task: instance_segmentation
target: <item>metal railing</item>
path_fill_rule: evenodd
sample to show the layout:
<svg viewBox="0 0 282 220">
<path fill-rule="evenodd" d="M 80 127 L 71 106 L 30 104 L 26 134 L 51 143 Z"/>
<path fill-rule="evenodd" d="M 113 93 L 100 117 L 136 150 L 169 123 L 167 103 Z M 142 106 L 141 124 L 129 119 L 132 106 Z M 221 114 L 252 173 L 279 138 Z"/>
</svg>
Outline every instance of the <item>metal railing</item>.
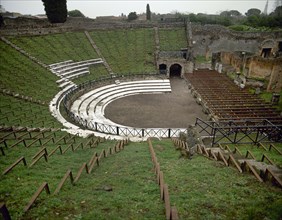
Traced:
<svg viewBox="0 0 282 220">
<path fill-rule="evenodd" d="M 96 121 L 93 119 L 89 121 L 70 111 L 71 104 L 76 98 L 76 94 L 81 94 L 90 89 L 102 83 L 105 84 L 113 83 L 112 81 L 122 79 L 124 80 L 130 78 L 135 78 L 157 76 L 161 78 L 161 74 L 133 74 L 129 75 L 113 75 L 108 77 L 104 77 L 94 80 L 83 83 L 74 88 L 72 88 L 66 92 L 63 99 L 63 103 L 64 109 L 70 119 L 74 122 L 85 128 L 98 132 L 106 134 L 123 136 L 130 137 L 140 137 L 138 138 L 156 137 L 165 138 L 178 137 L 180 132 L 187 132 L 187 128 L 140 128 L 121 126 L 106 124 Z"/>
<path fill-rule="evenodd" d="M 275 141 L 282 142 L 282 131 L 281 126 L 275 125 L 266 119 L 260 120 L 262 119 L 238 120 L 231 120 L 215 122 L 213 121 L 204 121 L 198 118 L 197 117 L 195 125 L 199 129 L 199 133 L 203 134 L 203 133 L 208 135 L 213 136 L 212 145 L 220 143 L 227 144 L 231 143 L 234 144 L 242 143 L 247 144 L 251 143 L 256 144 L 260 142 L 271 142 Z"/>
</svg>

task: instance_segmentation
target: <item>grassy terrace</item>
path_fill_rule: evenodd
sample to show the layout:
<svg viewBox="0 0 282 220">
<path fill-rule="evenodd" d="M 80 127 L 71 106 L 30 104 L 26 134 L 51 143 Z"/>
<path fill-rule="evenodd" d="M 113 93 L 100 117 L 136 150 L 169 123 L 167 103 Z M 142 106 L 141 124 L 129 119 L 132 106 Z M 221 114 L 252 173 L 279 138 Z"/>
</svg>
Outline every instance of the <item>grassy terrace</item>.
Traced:
<svg viewBox="0 0 282 220">
<path fill-rule="evenodd" d="M 183 28 L 178 28 L 170 29 L 166 28 L 168 29 L 159 29 L 160 46 L 160 50 L 165 51 L 174 51 L 182 49 L 180 48 L 185 48 L 187 47 L 187 43 L 185 29 Z"/>
<path fill-rule="evenodd" d="M 42 36 L 15 37 L 8 38 L 11 41 L 41 61 L 47 64 L 55 63 L 67 60 L 80 61 L 89 59 L 98 58 L 98 56 L 83 32 L 69 32 L 61 34 L 53 34 Z"/>
<path fill-rule="evenodd" d="M 175 150 L 171 141 L 166 141 L 153 141 L 153 145 L 161 168 L 164 174 L 164 181 L 168 184 L 170 196 L 171 204 L 176 206 L 178 210 L 180 219 L 279 219 L 282 214 L 281 205 L 282 207 L 282 194 L 281 189 L 269 186 L 263 183 L 259 183 L 252 175 L 240 174 L 234 168 L 222 166 L 219 162 L 213 161 L 201 156 L 194 155 L 191 161 L 180 156 L 180 152 Z"/>
<path fill-rule="evenodd" d="M 22 95 L 29 96 L 42 101 L 48 101 L 52 99 L 55 94 L 59 91 L 56 84 L 57 77 L 47 70 L 36 64 L 21 54 L 11 47 L 0 41 L 0 51 L 1 49 L 0 58 L 0 64 L 1 68 L 0 75 L 0 89 L 7 89 L 11 91 L 16 92 Z"/>
<path fill-rule="evenodd" d="M 69 150 L 62 154 L 57 151 L 45 162 L 42 157 L 33 167 L 24 167 L 21 163 L 5 176 L 1 176 L 0 187 L 0 202 L 5 200 L 13 219 L 25 218 L 34 219 L 44 216 L 52 219 L 164 219 L 164 203 L 160 199 L 159 192 L 147 143 L 129 143 L 124 150 L 102 159 L 99 167 L 95 166 L 90 175 L 83 172 L 78 182 L 73 187 L 68 179 L 58 195 L 53 194 L 57 186 L 67 170 L 71 169 L 75 177 L 79 169 L 84 162 L 88 162 L 95 152 L 100 153 L 116 144 L 112 141 L 101 142 L 95 147 L 89 148 L 86 144 L 92 137 L 86 139 L 75 137 L 75 144 L 72 135 L 67 135 L 66 143 L 61 139 L 67 133 L 59 131 L 55 132 L 45 132 L 45 138 L 42 138 L 42 143 L 49 153 L 59 145 L 64 152 L 71 143 L 75 148 L 84 142 L 84 148 L 79 147 L 74 151 Z M 164 178 L 169 187 L 171 204 L 177 207 L 180 219 L 277 219 L 281 216 L 282 194 L 281 189 L 257 181 L 252 175 L 240 174 L 233 167 L 226 167 L 217 162 L 196 155 L 190 160 L 180 156 L 180 152 L 174 148 L 171 140 L 164 140 L 160 141 L 154 140 L 153 144 L 161 169 L 164 173 Z M 28 166 L 32 163 L 32 158 L 42 147 L 38 142 L 27 148 L 21 142 L 12 148 L 16 140 L 13 135 L 7 136 L 8 132 L 0 132 L 1 137 L 5 137 L 8 147 L 5 151 L 6 155 L 0 165 L 1 173 L 20 156 L 25 156 Z M 29 211 L 24 215 L 23 209 L 38 187 L 45 181 L 49 184 L 51 195 L 47 195 L 43 192 Z M 24 138 L 27 144 L 31 144 L 35 140 L 21 132 L 15 135 Z M 54 138 L 54 142 L 48 142 L 49 138 Z M 32 136 L 36 137 L 37 133 L 33 131 Z"/>
<path fill-rule="evenodd" d="M 95 150 L 89 148 L 81 150 L 81 148 L 74 152 L 70 150 L 61 155 L 58 151 L 50 157 L 48 158 L 48 162 L 45 162 L 43 158 L 36 164 L 32 167 L 27 168 L 21 164 L 14 168 L 11 172 L 6 175 L 1 177 L 0 198 L 1 201 L 6 201 L 11 213 L 13 219 L 18 219 L 23 217 L 23 209 L 37 188 L 46 180 L 50 186 L 50 190 L 54 191 L 54 189 L 67 170 L 68 169 L 72 169 L 77 172 L 82 163 L 90 158 Z M 5 160 L 0 163 L 1 172 L 21 156 L 24 156 L 27 162 L 28 166 L 30 166 L 33 156 L 42 148 L 37 140 L 32 146 L 27 148 L 21 143 L 12 148 L 11 147 L 15 140 L 10 136 L 11 139 L 7 141 L 9 148 L 5 150 L 6 155 Z M 46 139 L 41 136 L 36 136 L 42 138 L 42 143 L 46 148 L 49 154 L 59 144 L 63 150 L 67 148 L 67 146 L 74 142 L 68 136 L 66 140 L 70 143 L 65 144 L 63 140 L 59 141 L 66 133 L 62 132 L 46 132 L 45 135 Z M 88 140 L 76 137 L 75 140 L 74 146 L 81 142 L 85 142 Z M 35 140 L 25 137 L 27 144 L 30 144 Z M 55 144 L 51 141 L 45 144 L 49 138 L 55 138 Z M 33 132 L 34 137 L 39 133 Z M 6 134 L 1 133 L 1 137 Z M 45 209 L 42 207 L 41 213 Z M 42 198 L 44 198 L 44 194 L 42 194 Z"/>
<path fill-rule="evenodd" d="M 126 74 L 135 73 L 152 73 L 156 72 L 154 61 L 154 34 L 153 29 L 131 29 L 125 30 L 103 30 L 90 32 L 91 36 L 103 55 L 113 70 L 114 73 Z"/>
<path fill-rule="evenodd" d="M 52 127 L 59 128 L 63 126 L 50 114 L 48 105 L 45 106 L 26 101 L 9 96 L 0 94 L 0 101 L 1 99 L 0 108 L 0 125 L 5 126 L 15 126 L 38 127 Z"/>
<path fill-rule="evenodd" d="M 83 163 L 88 162 L 95 152 L 99 154 L 104 149 L 115 146 L 115 142 L 109 141 L 105 141 L 94 148 L 84 147 L 84 149 L 79 148 L 73 152 L 69 150 L 65 153 L 61 155 L 58 151 L 49 158 L 47 163 L 42 159 L 32 167 L 25 167 L 21 164 L 14 168 L 11 172 L 6 175 L 1 177 L 0 186 L 0 202 L 5 201 L 9 209 L 13 219 L 25 218 L 30 219 L 35 219 L 39 217 L 44 216 L 50 219 L 61 219 L 67 217 L 73 219 L 145 219 L 164 219 L 164 203 L 160 200 L 158 186 L 155 181 L 155 175 L 152 170 L 152 165 L 148 148 L 147 143 L 131 143 L 123 150 L 117 153 L 102 159 L 99 167 L 95 167 L 91 174 L 87 174 L 83 172 L 78 182 L 73 187 L 68 180 L 58 195 L 52 195 L 67 170 L 71 169 L 75 176 Z M 30 165 L 33 157 L 41 148 L 38 143 L 26 148 L 21 144 L 4 151 L 6 152 L 5 160 L 0 165 L 1 172 L 21 155 L 26 157 L 28 165 Z M 48 182 L 51 193 L 49 196 L 44 192 L 38 199 L 31 210 L 24 215 L 23 209 L 36 190 L 44 181 Z M 63 140 L 55 144 L 51 141 L 45 145 L 49 154 L 59 144 L 64 151 L 71 142 L 65 144 Z M 90 139 L 84 139 L 76 137 L 73 146 L 76 147 L 81 142 L 85 143 Z M 63 132 L 56 132 L 55 142 L 66 134 Z M 11 147 L 15 140 L 7 140 L 8 145 Z M 51 132 L 44 135 L 53 137 Z M 7 134 L 1 133 L 1 137 Z M 43 142 L 49 139 L 45 138 Z M 30 144 L 32 140 L 27 141 Z M 72 137 L 70 136 L 67 141 Z"/>
</svg>

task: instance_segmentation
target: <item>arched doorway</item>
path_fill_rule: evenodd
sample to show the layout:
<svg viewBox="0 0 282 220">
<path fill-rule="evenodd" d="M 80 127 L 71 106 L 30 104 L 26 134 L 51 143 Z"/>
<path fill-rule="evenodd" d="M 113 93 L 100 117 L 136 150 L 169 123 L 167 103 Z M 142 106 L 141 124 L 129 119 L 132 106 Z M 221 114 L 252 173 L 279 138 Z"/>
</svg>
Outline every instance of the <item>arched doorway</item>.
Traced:
<svg viewBox="0 0 282 220">
<path fill-rule="evenodd" d="M 165 64 L 160 64 L 159 67 L 159 73 L 162 74 L 166 74 L 167 72 L 167 65 Z"/>
<path fill-rule="evenodd" d="M 181 77 L 182 66 L 178 64 L 174 64 L 170 66 L 170 70 L 169 74 L 170 72 L 170 77 Z"/>
</svg>

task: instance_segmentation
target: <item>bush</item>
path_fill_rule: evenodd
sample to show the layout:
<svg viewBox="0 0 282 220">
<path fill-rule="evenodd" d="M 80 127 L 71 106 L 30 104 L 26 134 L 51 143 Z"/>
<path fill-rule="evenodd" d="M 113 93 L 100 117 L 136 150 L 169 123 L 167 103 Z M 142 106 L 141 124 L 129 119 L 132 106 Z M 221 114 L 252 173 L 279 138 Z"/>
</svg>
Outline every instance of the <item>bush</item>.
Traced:
<svg viewBox="0 0 282 220">
<path fill-rule="evenodd" d="M 128 21 L 136 20 L 138 17 L 136 13 L 137 12 L 130 12 L 128 16 Z"/>
</svg>

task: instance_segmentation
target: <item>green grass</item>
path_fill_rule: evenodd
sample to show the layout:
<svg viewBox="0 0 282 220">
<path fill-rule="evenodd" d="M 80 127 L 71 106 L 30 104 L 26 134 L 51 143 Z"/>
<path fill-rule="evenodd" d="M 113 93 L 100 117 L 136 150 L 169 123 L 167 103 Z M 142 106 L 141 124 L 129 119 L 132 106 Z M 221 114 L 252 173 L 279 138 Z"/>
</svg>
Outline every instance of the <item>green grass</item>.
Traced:
<svg viewBox="0 0 282 220">
<path fill-rule="evenodd" d="M 50 114 L 48 105 L 41 105 L 19 99 L 13 97 L 0 94 L 0 98 L 1 102 L 0 107 L 1 107 L 0 114 L 1 114 L 0 121 L 0 125 L 7 126 L 16 126 L 37 127 L 52 127 L 59 128 L 63 126 Z"/>
<path fill-rule="evenodd" d="M 282 214 L 281 206 L 282 204 L 282 193 L 280 189 L 268 185 L 264 183 L 260 183 L 251 175 L 238 173 L 238 171 L 231 167 L 226 167 L 217 162 L 198 155 L 193 156 L 191 160 L 180 157 L 180 152 L 175 150 L 171 141 L 154 141 L 153 144 L 161 169 L 164 173 L 165 182 L 168 184 L 171 202 L 171 204 L 176 206 L 178 210 L 180 219 L 279 219 Z"/>
<path fill-rule="evenodd" d="M 1 49 L 0 58 L 0 64 L 1 68 L 0 75 L 0 89 L 7 89 L 11 91 L 16 92 L 22 95 L 33 97 L 35 99 L 45 101 L 50 101 L 53 97 L 59 90 L 56 84 L 57 77 L 49 71 L 40 66 L 21 54 L 11 47 L 0 40 L 0 51 Z"/>
<path fill-rule="evenodd" d="M 112 69 L 114 73 L 122 74 L 141 73 L 155 73 L 156 71 L 154 63 L 154 34 L 153 29 L 123 29 L 119 30 L 101 30 L 90 32 L 92 38 L 109 64 Z"/>
<path fill-rule="evenodd" d="M 271 102 L 272 97 L 272 93 L 270 92 L 264 92 L 260 94 L 260 97 L 267 102 Z M 279 111 L 282 111 L 282 89 L 279 94 L 280 94 L 280 97 L 278 105 L 276 106 Z"/>
<path fill-rule="evenodd" d="M 98 58 L 98 56 L 83 32 L 67 32 L 60 34 L 53 34 L 42 36 L 15 37 L 10 37 L 9 39 L 18 46 L 38 59 L 44 63 L 49 64 L 60 62 L 68 60 L 79 61 L 96 58 Z"/>
<path fill-rule="evenodd" d="M 0 202 L 6 202 L 13 219 L 25 218 L 34 219 L 44 216 L 49 219 L 62 219 L 66 218 L 75 219 L 164 219 L 164 202 L 160 200 L 159 190 L 154 173 L 147 142 L 131 143 L 118 153 L 102 159 L 99 167 L 95 167 L 90 175 L 83 172 L 78 182 L 73 186 L 67 181 L 58 195 L 52 195 L 67 170 L 71 169 L 75 177 L 83 162 L 88 162 L 95 152 L 99 153 L 115 145 L 114 141 L 106 141 L 93 148 L 80 148 L 74 152 L 70 150 L 61 156 L 58 152 L 49 158 L 47 163 L 42 159 L 32 168 L 25 167 L 21 164 L 5 176 L 1 176 L 0 185 Z M 281 216 L 282 194 L 281 190 L 266 183 L 260 183 L 250 174 L 241 174 L 232 167 L 226 167 L 215 161 L 196 155 L 190 160 L 180 156 L 180 152 L 174 148 L 171 140 L 164 140 L 160 141 L 154 140 L 153 144 L 161 169 L 164 173 L 164 181 L 168 184 L 171 204 L 176 206 L 180 219 L 259 219 L 263 218 L 272 219 L 277 219 Z M 25 156 L 28 164 L 32 162 L 32 158 L 41 148 L 38 143 L 26 149 L 22 144 L 5 150 L 6 154 L 5 160 L 0 163 L 1 172 L 11 164 L 20 156 Z M 22 211 L 38 187 L 45 181 L 49 184 L 51 195 L 42 193 L 31 209 L 25 215 Z M 46 146 L 49 153 L 59 144 L 65 149 L 68 145 L 62 141 L 56 145 L 51 141 Z M 55 141 L 64 136 L 66 132 L 56 132 Z M 85 143 L 90 139 L 76 138 L 75 146 L 81 142 Z M 7 142 L 10 147 L 15 141 L 11 135 Z M 8 133 L 2 132 L 1 137 Z M 27 140 L 28 144 L 33 140 Z M 108 192 L 106 188 L 112 189 Z"/>
<path fill-rule="evenodd" d="M 186 48 L 187 46 L 187 42 L 185 30 L 184 28 L 176 28 L 170 29 L 166 28 L 162 28 L 160 29 L 159 30 L 160 46 L 160 50 L 165 51 L 178 51 L 182 48 Z"/>
<path fill-rule="evenodd" d="M 276 165 L 282 169 L 282 155 L 281 155 L 276 151 L 273 149 L 265 151 L 262 147 L 260 147 L 248 144 L 242 144 L 238 145 L 228 144 L 231 150 L 234 150 L 236 146 L 244 156 L 245 156 L 248 150 L 252 152 L 252 153 L 255 157 L 257 161 L 261 161 L 263 154 L 265 155 L 273 161 L 275 165 Z M 282 144 L 280 143 L 276 143 L 274 144 L 282 153 Z M 264 143 L 263 145 L 268 149 L 270 144 Z M 270 163 L 265 159 L 264 162 L 268 164 Z"/>
<path fill-rule="evenodd" d="M 252 32 L 269 32 L 278 31 L 280 30 L 281 32 L 281 28 L 275 28 L 275 29 L 268 27 L 262 26 L 264 27 L 253 27 L 246 25 L 232 25 L 228 27 L 230 29 L 235 31 Z"/>
<path fill-rule="evenodd" d="M 39 160 L 37 164 L 30 168 L 25 167 L 21 164 L 14 168 L 11 172 L 4 176 L 1 176 L 0 186 L 0 201 L 6 202 L 13 220 L 14 219 L 19 219 L 23 214 L 23 209 L 27 204 L 33 194 L 36 190 L 44 181 L 48 182 L 51 191 L 53 192 L 68 169 L 72 169 L 76 173 L 83 162 L 88 162 L 95 151 L 99 153 L 103 149 L 108 147 L 111 142 L 107 142 L 107 145 L 103 143 L 99 145 L 99 149 L 93 148 L 79 149 L 74 152 L 70 150 L 61 156 L 58 151 L 55 154 L 48 158 L 48 162 L 45 162 L 44 159 Z M 25 148 L 22 143 L 12 148 L 9 147 L 16 141 L 10 140 L 7 143 L 9 148 L 5 150 L 5 160 L 1 161 L 0 167 L 1 173 L 17 159 L 21 156 L 24 156 L 29 166 L 32 162 L 32 158 L 41 148 L 39 142 L 36 143 L 28 148 Z M 56 145 L 52 143 L 52 141 L 45 145 L 49 154 L 59 144 L 64 150 L 70 143 L 65 144 L 63 140 Z M 55 140 L 59 140 L 60 137 L 64 136 L 67 132 L 56 132 L 56 136 Z M 76 141 L 75 146 L 82 141 L 85 143 L 87 139 L 76 137 Z M 27 144 L 32 143 L 31 139 Z M 43 144 L 47 139 L 43 139 Z M 43 198 L 46 197 L 43 193 Z"/>
<path fill-rule="evenodd" d="M 205 56 L 201 56 L 200 55 L 196 56 L 196 62 L 203 63 L 210 61 L 211 61 L 211 59 L 207 60 Z"/>
<path fill-rule="evenodd" d="M 92 149 L 79 149 L 74 152 L 69 151 L 62 155 L 56 154 L 49 159 L 48 164 L 43 160 L 30 169 L 20 165 L 0 180 L 0 201 L 5 201 L 14 219 L 22 218 L 35 219 L 41 216 L 45 216 L 49 219 L 61 219 L 68 216 L 72 219 L 150 219 L 164 219 L 164 205 L 159 196 L 159 189 L 155 179 L 155 175 L 152 169 L 152 164 L 150 160 L 150 154 L 146 143 L 132 143 L 123 150 L 116 154 L 111 155 L 107 158 L 103 158 L 99 167 L 94 168 L 91 174 L 87 174 L 84 172 L 75 186 L 71 186 L 69 181 L 65 184 L 58 195 L 51 195 L 47 196 L 44 192 L 30 211 L 24 215 L 22 210 L 38 187 L 46 180 L 49 185 L 51 193 L 53 193 L 61 179 L 69 168 L 76 174 L 83 162 L 88 162 L 93 154 L 114 146 L 115 142 L 107 141 Z M 17 152 L 26 157 L 29 162 L 32 155 L 40 149 L 34 146 L 29 149 L 22 149 L 22 152 L 18 152 L 22 145 L 16 148 L 9 150 L 7 158 L 9 158 L 1 167 L 1 171 L 17 157 L 12 157 L 10 151 Z M 113 191 L 106 191 L 104 187 L 110 187 Z M 54 148 L 50 143 L 48 149 Z"/>
</svg>

